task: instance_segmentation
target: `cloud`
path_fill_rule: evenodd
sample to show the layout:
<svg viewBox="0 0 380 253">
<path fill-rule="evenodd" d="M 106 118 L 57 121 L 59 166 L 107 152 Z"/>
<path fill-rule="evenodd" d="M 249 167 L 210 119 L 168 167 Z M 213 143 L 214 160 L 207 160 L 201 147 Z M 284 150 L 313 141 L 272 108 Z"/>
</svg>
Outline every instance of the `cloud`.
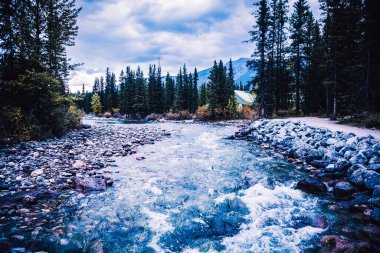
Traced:
<svg viewBox="0 0 380 253">
<path fill-rule="evenodd" d="M 215 59 L 221 59 L 226 61 L 230 58 L 235 59 L 242 57 L 249 57 L 255 45 L 240 43 L 249 38 L 248 32 L 251 28 L 253 21 L 251 14 L 253 12 L 252 1 L 246 0 L 189 0 L 103 0 L 97 1 L 79 0 L 78 5 L 84 7 L 78 20 L 79 32 L 75 47 L 68 48 L 68 55 L 76 63 L 85 63 L 82 67 L 74 71 L 69 82 L 70 89 L 74 91 L 81 89 L 83 82 L 90 91 L 95 78 L 105 72 L 105 68 L 108 67 L 117 74 L 128 65 L 134 68 L 140 65 L 145 72 L 150 64 L 156 64 L 160 56 L 163 73 L 170 72 L 174 75 L 185 62 L 190 70 L 197 66 L 199 70 L 210 66 Z M 318 0 L 310 0 L 311 4 L 318 4 Z"/>
</svg>

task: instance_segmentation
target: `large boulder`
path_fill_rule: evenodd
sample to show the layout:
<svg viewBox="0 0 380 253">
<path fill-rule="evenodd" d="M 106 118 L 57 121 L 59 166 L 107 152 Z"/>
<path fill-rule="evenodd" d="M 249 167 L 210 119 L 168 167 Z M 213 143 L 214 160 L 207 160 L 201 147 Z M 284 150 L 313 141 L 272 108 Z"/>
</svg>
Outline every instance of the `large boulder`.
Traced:
<svg viewBox="0 0 380 253">
<path fill-rule="evenodd" d="M 373 189 L 378 185 L 380 185 L 380 173 L 378 173 L 374 171 L 367 170 L 364 174 L 364 184 L 366 188 Z"/>
<path fill-rule="evenodd" d="M 350 160 L 349 160 L 351 164 L 362 164 L 364 165 L 368 163 L 368 160 L 366 156 L 361 153 L 359 153 L 350 158 Z"/>
<path fill-rule="evenodd" d="M 371 219 L 376 223 L 380 224 L 380 208 L 374 208 L 371 213 Z"/>
<path fill-rule="evenodd" d="M 341 182 L 336 183 L 333 189 L 333 192 L 334 196 L 339 197 L 347 197 L 351 195 L 355 190 L 355 189 L 350 183 L 345 181 L 341 181 Z"/>
<path fill-rule="evenodd" d="M 361 241 L 350 241 L 339 236 L 335 235 L 327 235 L 322 237 L 321 242 L 322 242 L 322 246 L 329 252 L 334 253 L 353 252 L 362 253 L 368 253 L 375 252 L 374 250 L 369 243 Z"/>
<path fill-rule="evenodd" d="M 83 177 L 75 177 L 73 181 L 74 181 L 76 190 L 82 192 L 95 191 L 99 191 L 104 190 L 107 188 L 107 184 L 106 180 L 101 178 Z"/>
<path fill-rule="evenodd" d="M 359 170 L 355 170 L 351 175 L 350 174 L 349 181 L 355 185 L 362 186 L 364 186 L 369 189 L 375 189 L 376 185 L 380 185 L 380 173 L 379 173 L 375 171 L 364 169 L 357 169 Z"/>
<path fill-rule="evenodd" d="M 371 170 L 378 172 L 380 172 L 380 164 L 370 164 L 369 166 L 368 164 L 368 169 Z"/>
<path fill-rule="evenodd" d="M 324 154 L 324 152 L 320 150 L 312 150 L 306 155 L 305 159 L 307 163 L 309 163 L 313 161 L 314 160 L 319 160 L 323 158 Z"/>
<path fill-rule="evenodd" d="M 314 193 L 316 194 L 323 193 L 327 192 L 327 188 L 325 184 L 314 178 L 307 178 L 307 179 L 300 181 L 297 183 L 296 188 L 308 193 Z"/>
</svg>

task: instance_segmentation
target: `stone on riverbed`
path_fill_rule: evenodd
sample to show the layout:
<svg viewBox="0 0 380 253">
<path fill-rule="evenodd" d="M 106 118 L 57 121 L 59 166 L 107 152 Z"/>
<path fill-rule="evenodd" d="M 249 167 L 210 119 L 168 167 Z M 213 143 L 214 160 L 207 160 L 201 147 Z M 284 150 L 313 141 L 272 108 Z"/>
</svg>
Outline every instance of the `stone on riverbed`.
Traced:
<svg viewBox="0 0 380 253">
<path fill-rule="evenodd" d="M 72 165 L 74 167 L 72 168 L 79 169 L 85 169 L 86 167 L 86 163 L 82 162 L 84 161 L 78 160 Z"/>
<path fill-rule="evenodd" d="M 80 192 L 97 191 L 105 190 L 107 188 L 107 184 L 106 180 L 101 178 L 85 177 L 75 177 L 73 181 L 74 181 L 76 190 Z"/>
<path fill-rule="evenodd" d="M 327 188 L 325 184 L 314 178 L 308 178 L 299 182 L 298 181 L 296 188 L 308 193 L 314 193 L 316 194 L 323 193 L 327 192 Z"/>
<path fill-rule="evenodd" d="M 339 236 L 333 235 L 327 235 L 322 237 L 322 244 L 328 251 L 329 252 L 333 253 L 354 252 L 361 253 L 359 252 L 366 253 L 370 253 L 375 252 L 374 250 L 369 243 L 361 241 L 350 241 Z"/>
<path fill-rule="evenodd" d="M 360 186 L 364 186 L 369 189 L 373 189 L 378 185 L 380 185 L 380 173 L 375 172 L 375 171 L 364 169 L 358 169 L 351 174 L 349 178 L 349 181 L 354 184 Z"/>
<path fill-rule="evenodd" d="M 341 182 L 336 183 L 333 189 L 334 196 L 339 197 L 347 197 L 351 195 L 354 191 L 355 189 L 350 183 L 345 181 L 341 181 Z"/>
<path fill-rule="evenodd" d="M 36 169 L 38 170 L 34 170 L 31 174 L 32 177 L 36 177 L 41 175 L 44 174 L 44 170 L 42 169 Z"/>
</svg>

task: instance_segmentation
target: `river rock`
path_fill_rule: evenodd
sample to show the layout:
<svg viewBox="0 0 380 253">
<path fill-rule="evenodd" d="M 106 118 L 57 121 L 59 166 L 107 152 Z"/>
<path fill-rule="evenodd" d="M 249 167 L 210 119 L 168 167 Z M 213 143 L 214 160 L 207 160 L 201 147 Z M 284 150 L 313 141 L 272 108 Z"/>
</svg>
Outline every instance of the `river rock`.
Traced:
<svg viewBox="0 0 380 253">
<path fill-rule="evenodd" d="M 375 172 L 380 172 L 380 164 L 371 164 L 366 167 L 370 170 L 377 171 Z"/>
<path fill-rule="evenodd" d="M 91 243 L 91 244 L 88 251 L 85 252 L 92 253 L 104 253 L 104 246 L 101 240 L 94 239 Z"/>
<path fill-rule="evenodd" d="M 86 167 L 86 163 L 80 160 L 77 160 L 72 166 L 74 167 L 72 168 L 79 169 L 85 169 Z"/>
<path fill-rule="evenodd" d="M 312 193 L 317 193 L 315 194 L 323 193 L 327 192 L 327 188 L 325 184 L 314 178 L 308 178 L 304 180 L 298 182 L 296 186 L 296 189 L 299 189 L 305 192 Z"/>
<path fill-rule="evenodd" d="M 372 193 L 372 196 L 376 197 L 380 197 L 380 185 L 379 185 L 375 186 L 375 187 Z"/>
<path fill-rule="evenodd" d="M 7 190 L 17 190 L 17 188 L 15 186 L 3 184 L 0 184 L 0 191 Z"/>
<path fill-rule="evenodd" d="M 36 178 L 36 182 L 38 186 L 45 186 L 47 184 L 45 178 L 41 176 L 39 176 Z"/>
<path fill-rule="evenodd" d="M 84 177 L 75 177 L 73 181 L 74 181 L 75 185 L 77 191 L 83 192 L 92 191 L 97 191 L 104 190 L 107 188 L 107 184 L 105 179 L 100 178 Z"/>
<path fill-rule="evenodd" d="M 380 208 L 376 207 L 372 210 L 371 215 L 371 219 L 375 222 L 379 224 L 380 224 Z"/>
<path fill-rule="evenodd" d="M 355 188 L 348 182 L 344 181 L 339 181 L 341 182 L 336 183 L 334 187 L 333 188 L 333 192 L 334 196 L 339 197 L 347 197 L 349 196 L 354 192 Z"/>
<path fill-rule="evenodd" d="M 374 172 L 375 171 L 366 170 L 363 176 L 364 182 L 365 187 L 370 189 L 374 189 L 377 185 L 380 185 L 380 173 Z"/>
<path fill-rule="evenodd" d="M 325 235 L 327 236 L 323 236 L 321 240 L 322 244 L 329 252 L 334 253 L 352 252 L 363 253 L 370 253 L 374 252 L 370 244 L 366 242 L 358 241 L 350 241 L 339 236 L 335 235 Z"/>
<path fill-rule="evenodd" d="M 366 235 L 372 240 L 376 242 L 380 242 L 380 227 L 373 224 L 369 224 L 365 226 L 364 226 L 363 230 Z"/>
<path fill-rule="evenodd" d="M 44 174 L 44 170 L 42 169 L 37 169 L 35 170 L 31 173 L 32 178 L 33 177 L 36 177 L 41 175 Z"/>
<path fill-rule="evenodd" d="M 354 156 L 349 160 L 351 164 L 362 164 L 364 165 L 368 163 L 368 160 L 366 156 L 361 153 L 358 153 L 358 154 Z"/>
<path fill-rule="evenodd" d="M 324 152 L 320 150 L 313 150 L 309 152 L 305 158 L 306 162 L 310 163 L 311 162 L 315 160 L 319 160 L 323 158 L 324 154 Z"/>
</svg>

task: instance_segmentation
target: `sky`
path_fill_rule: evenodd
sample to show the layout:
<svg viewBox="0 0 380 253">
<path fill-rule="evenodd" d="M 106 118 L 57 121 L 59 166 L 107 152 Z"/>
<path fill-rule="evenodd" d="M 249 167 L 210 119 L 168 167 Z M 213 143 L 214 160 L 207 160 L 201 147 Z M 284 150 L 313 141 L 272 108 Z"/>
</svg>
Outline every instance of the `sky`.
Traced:
<svg viewBox="0 0 380 253">
<path fill-rule="evenodd" d="M 180 68 L 185 62 L 188 69 L 192 71 L 196 67 L 200 70 L 210 67 L 214 60 L 236 60 L 242 57 L 249 57 L 254 50 L 254 45 L 250 43 L 241 43 L 249 39 L 248 32 L 255 23 L 251 13 L 256 9 L 252 6 L 253 0 L 113 0 L 77 0 L 77 6 L 82 8 L 78 21 L 79 30 L 75 46 L 68 48 L 68 55 L 72 63 L 84 63 L 71 72 L 69 83 L 70 90 L 74 92 L 82 89 L 82 84 L 85 84 L 86 90 L 91 90 L 95 77 L 99 77 L 104 74 L 107 67 L 118 76 L 121 70 L 130 65 L 134 70 L 138 65 L 146 72 L 150 64 L 158 64 L 159 57 L 163 75 L 168 72 L 175 76 Z M 309 4 L 315 16 L 319 17 L 318 0 L 308 0 Z M 294 0 L 289 0 L 291 13 Z"/>
</svg>

